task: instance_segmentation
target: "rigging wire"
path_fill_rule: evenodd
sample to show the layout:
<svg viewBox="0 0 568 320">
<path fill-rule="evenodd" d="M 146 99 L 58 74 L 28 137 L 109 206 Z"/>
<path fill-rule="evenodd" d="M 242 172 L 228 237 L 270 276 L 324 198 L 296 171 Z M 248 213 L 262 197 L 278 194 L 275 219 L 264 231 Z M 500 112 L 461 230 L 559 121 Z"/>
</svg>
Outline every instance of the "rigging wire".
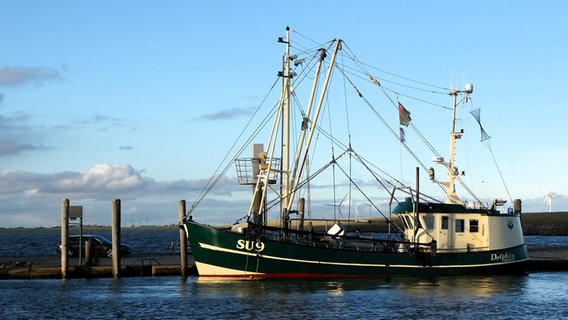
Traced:
<svg viewBox="0 0 568 320">
<path fill-rule="evenodd" d="M 384 89 L 396 95 L 402 96 L 409 99 L 444 109 L 450 110 L 452 109 L 444 105 L 413 96 L 388 87 L 383 86 Z M 432 91 L 406 85 L 394 82 L 378 76 L 373 76 L 373 78 L 381 81 L 381 84 L 385 82 L 416 90 L 431 93 L 443 94 L 445 97 L 447 94 L 447 92 L 442 93 L 440 92 L 432 92 Z M 347 66 L 345 72 L 363 80 L 367 82 L 372 82 L 368 76 L 371 73 L 366 73 Z"/>
<path fill-rule="evenodd" d="M 381 179 L 379 175 L 378 177 L 375 172 L 368 167 L 366 161 L 362 161 L 363 158 L 352 150 L 344 150 L 338 157 L 334 157 L 315 172 L 309 175 L 303 180 L 299 182 L 296 188 L 298 190 L 309 184 L 310 181 L 315 180 L 315 178 L 327 170 L 330 166 L 333 168 L 337 167 L 354 185 L 359 191 L 373 206 L 386 220 L 392 222 L 380 209 L 365 193 L 352 178 L 345 171 L 339 164 L 338 161 L 346 155 L 352 153 L 355 155 L 355 159 L 365 167 L 387 191 L 387 188 L 382 181 L 385 181 L 390 184 L 387 179 Z M 268 202 L 267 205 L 268 210 L 278 205 L 278 203 L 281 201 L 277 198 Z M 283 199 L 289 195 L 282 195 Z M 336 215 L 333 219 L 337 220 Z M 401 228 L 395 224 L 395 227 Z M 292 189 L 290 192 L 294 192 Z M 338 207 L 335 204 L 334 207 Z"/>
<path fill-rule="evenodd" d="M 391 126 L 389 126 L 387 122 L 359 90 L 346 74 L 340 69 L 342 73 L 348 81 L 359 96 L 373 113 L 374 113 L 376 117 L 380 119 L 383 124 L 389 131 L 393 136 L 396 140 L 400 141 L 400 137 Z M 405 148 L 422 167 L 427 170 L 425 165 L 409 147 L 405 142 L 400 142 Z M 386 95 L 387 97 L 394 106 L 397 104 L 389 97 L 391 96 Z"/>
<path fill-rule="evenodd" d="M 349 179 L 352 186 L 358 189 L 380 214 L 389 220 L 359 187 L 336 161 L 349 152 L 349 169 L 351 173 L 352 167 L 351 159 L 355 158 L 359 162 L 364 165 L 377 181 L 388 191 L 387 184 L 397 188 L 404 186 L 401 182 L 366 160 L 352 149 L 351 140 L 351 131 L 349 117 L 349 102 L 347 98 L 347 87 L 349 83 L 355 91 L 367 106 L 399 142 L 400 136 L 385 120 L 355 85 L 348 75 L 359 78 L 377 85 L 396 109 L 397 105 L 387 92 L 435 106 L 451 110 L 451 108 L 401 93 L 396 90 L 383 86 L 377 79 L 400 87 L 437 94 L 442 94 L 435 90 L 430 90 L 382 78 L 372 76 L 367 70 L 367 68 L 379 71 L 406 81 L 440 90 L 446 90 L 443 94 L 447 94 L 448 89 L 407 78 L 360 62 L 343 41 L 342 45 L 352 55 L 341 54 L 341 66 L 336 66 L 344 76 L 343 83 L 344 99 L 349 142 L 347 146 L 334 137 L 331 126 L 328 133 L 317 124 L 318 136 L 321 134 L 330 139 L 332 148 L 331 161 L 324 167 L 312 174 L 307 171 L 305 180 L 298 183 L 296 189 L 303 187 L 312 179 L 331 165 L 334 171 L 333 176 L 335 186 L 335 167 L 339 168 Z M 276 110 L 272 109 L 261 123 L 260 127 L 253 132 L 236 154 L 229 162 L 225 168 L 221 169 L 221 165 L 226 162 L 231 152 L 236 149 L 236 144 L 242 137 L 278 82 L 278 77 L 231 147 L 197 199 L 187 213 L 189 215 L 202 200 L 205 196 L 225 175 L 231 165 L 268 122 L 270 116 L 275 114 Z M 293 85 L 299 84 L 309 77 L 309 72 L 315 67 L 313 63 L 315 54 L 312 58 L 298 59 L 305 63 L 298 64 L 296 68 L 301 69 L 301 77 L 294 77 Z M 410 126 L 417 135 L 435 155 L 441 156 L 411 122 Z M 400 143 L 425 171 L 429 170 L 404 141 Z M 490 145 L 487 145 L 509 196 L 511 197 Z M 312 51 L 317 51 L 322 46 L 310 48 L 295 46 L 293 48 L 301 48 L 299 55 L 305 55 Z M 294 91 L 292 96 L 303 118 L 307 118 Z M 356 70 L 346 65 L 344 60 L 346 57 L 351 59 L 361 70 Z M 476 197 L 460 177 L 456 177 L 459 182 L 471 195 Z M 281 200 L 289 196 L 283 194 L 281 198 L 272 199 L 269 203 L 271 207 Z M 335 146 L 341 147 L 344 151 L 339 157 L 335 158 Z M 315 43 L 316 42 L 292 30 L 297 34 Z M 378 172 L 390 178 L 391 181 L 383 178 Z M 331 47 L 333 41 L 324 43 Z M 334 204 L 336 200 L 335 188 L 334 190 Z M 349 193 L 349 204 L 352 200 Z M 307 119 L 310 124 L 313 120 Z"/>
<path fill-rule="evenodd" d="M 500 177 L 504 187 L 511 202 L 512 204 L 513 200 L 512 197 L 509 191 L 507 183 L 506 183 L 503 175 L 500 168 L 493 151 L 489 140 L 491 138 L 484 140 L 483 139 L 483 127 L 481 127 L 482 133 L 482 141 L 488 141 L 483 143 L 487 146 L 489 150 L 494 162 L 495 166 L 498 171 Z M 473 99 L 471 99 L 470 97 L 470 101 L 473 108 L 474 105 Z M 481 126 L 480 118 L 478 121 L 480 125 Z"/>
<path fill-rule="evenodd" d="M 278 103 L 276 105 L 265 117 L 257 128 L 242 145 L 231 160 L 227 162 L 227 160 L 239 141 L 250 126 L 252 122 L 262 107 L 277 84 L 279 83 L 280 77 L 277 77 L 265 96 L 264 97 L 261 102 L 253 113 L 244 127 L 217 167 L 188 211 L 186 215 L 190 215 L 206 196 L 221 180 L 237 158 L 246 148 L 267 124 L 269 120 L 276 112 Z M 307 75 L 311 69 L 311 68 L 303 70 L 302 74 Z M 221 169 L 223 163 L 227 163 L 225 167 Z"/>
<path fill-rule="evenodd" d="M 382 90 L 384 94 L 396 109 L 398 106 L 386 92 L 389 91 L 397 95 L 399 95 L 440 107 L 451 110 L 451 108 L 414 97 L 383 87 L 380 82 L 367 71 L 365 67 L 367 65 L 359 61 L 353 53 L 352 57 L 353 61 L 362 69 L 362 73 L 366 74 L 367 78 L 375 84 Z M 397 138 L 407 151 L 420 165 L 424 171 L 428 170 L 426 166 L 399 136 L 386 122 L 375 109 L 355 86 L 351 80 L 349 80 L 358 94 L 373 111 L 375 114 L 391 132 L 395 138 Z M 439 156 L 439 154 L 426 138 L 421 134 L 414 124 L 410 123 L 411 128 L 413 129 L 418 136 L 435 155 Z M 442 94 L 440 92 L 430 91 L 398 83 L 394 83 L 408 88 Z M 425 85 L 429 85 L 422 82 L 412 80 L 404 77 L 399 77 L 401 78 Z M 444 188 L 439 184 L 438 185 L 444 192 Z M 342 74 L 347 78 L 346 71 Z M 436 88 L 443 89 L 442 87 L 438 87 Z M 350 52 L 352 51 L 346 46 Z M 381 70 L 376 68 L 374 69 Z M 392 73 L 388 73 L 393 75 Z"/>
<path fill-rule="evenodd" d="M 354 84 L 347 75 L 345 64 L 341 64 L 343 66 L 338 68 L 357 93 L 365 102 L 368 106 L 389 130 L 394 137 L 400 141 L 400 137 L 387 123 L 370 103 L 362 94 L 358 88 Z M 365 68 L 366 65 L 359 61 L 353 53 L 351 59 L 363 70 L 362 73 L 366 74 L 371 81 L 379 86 L 385 95 L 391 102 L 396 109 L 397 105 L 384 90 L 396 93 L 396 91 L 383 87 Z M 440 154 L 436 150 L 412 123 L 410 123 L 412 128 L 421 139 L 435 155 L 440 156 Z M 426 166 L 408 146 L 405 142 L 401 142 L 404 147 L 426 172 L 428 170 Z M 443 87 L 433 86 L 422 82 L 416 81 L 387 72 L 386 73 L 396 76 L 402 79 L 409 80 L 419 84 L 426 85 L 440 89 L 444 89 Z M 417 98 L 402 94 L 401 95 L 438 106 L 447 109 L 452 109 L 445 106 L 439 105 Z M 405 86 L 414 89 L 427 91 L 416 87 Z M 439 93 L 440 92 L 430 91 L 429 92 Z M 442 190 L 443 190 L 443 186 L 439 185 Z M 347 47 L 349 52 L 352 51 Z M 375 68 L 376 69 L 382 71 L 381 69 Z M 447 95 L 447 92 L 443 93 Z"/>
<path fill-rule="evenodd" d="M 337 166 L 344 175 L 350 182 L 350 184 L 356 188 L 360 193 L 369 203 L 371 205 L 385 218 L 385 220 L 390 222 L 390 220 L 359 186 L 357 182 L 353 178 L 351 174 L 351 159 L 353 159 L 352 155 L 354 154 L 353 150 L 347 150 L 342 156 L 349 153 L 349 173 L 346 172 L 341 165 L 337 164 Z M 349 199 L 349 210 L 351 206 L 351 192 L 350 190 Z M 375 177 L 375 178 L 387 191 L 387 188 L 383 185 L 381 181 Z M 400 230 L 398 231 L 402 231 L 397 224 L 394 225 Z M 374 172 L 368 171 L 372 174 Z M 349 218 L 350 220 L 350 215 Z"/>
<path fill-rule="evenodd" d="M 382 122 L 392 135 L 400 141 L 400 137 L 387 123 L 383 118 L 363 95 L 360 91 L 349 78 L 345 72 L 341 69 L 340 69 L 342 73 L 348 80 L 351 84 L 357 93 L 364 101 L 367 105 L 373 112 Z M 409 124 L 411 127 L 426 145 L 435 155 L 440 156 L 440 154 L 420 132 L 416 126 L 410 122 Z M 377 80 L 365 70 L 364 71 L 368 76 L 370 80 L 378 86 L 383 92 L 383 93 L 395 108 L 398 108 L 398 106 L 391 97 L 387 94 L 378 80 Z M 401 141 L 401 143 L 409 153 L 417 162 L 423 169 L 424 171 L 428 171 L 428 168 L 408 146 L 406 143 Z M 457 177 L 457 179 L 467 192 L 479 202 L 480 201 L 470 188 L 465 184 L 463 180 Z M 445 191 L 444 187 L 440 183 L 438 186 L 444 191 Z M 364 65 L 358 61 L 354 61 L 362 67 Z"/>
<path fill-rule="evenodd" d="M 187 215 L 190 215 L 193 211 L 205 197 L 224 176 L 239 154 L 241 154 L 248 144 L 249 143 L 244 143 L 242 147 L 237 151 L 235 155 L 222 170 L 221 168 L 222 164 L 226 162 L 229 156 L 235 148 L 238 142 L 242 137 L 258 113 L 268 97 L 276 85 L 279 81 L 279 78 L 277 78 L 259 105 L 249 119 L 249 120 L 231 146 L 223 159 L 215 170 L 213 174 L 206 183 L 204 188 L 198 196 L 188 211 Z M 260 131 L 260 128 L 264 127 L 270 118 L 277 110 L 273 108 L 265 117 L 261 124 L 246 141 L 249 142 L 253 140 L 257 136 Z"/>
<path fill-rule="evenodd" d="M 401 79 L 415 83 L 434 88 L 441 90 L 443 91 L 441 92 L 430 91 L 433 93 L 439 93 L 444 94 L 449 91 L 451 90 L 451 89 L 443 87 L 412 79 L 378 68 L 362 62 L 358 59 L 352 50 L 345 44 L 345 48 L 347 48 L 347 51 L 350 52 L 353 58 L 351 59 L 355 62 L 360 66 L 362 70 L 366 70 L 368 68 L 364 68 L 367 67 L 388 74 Z"/>
<path fill-rule="evenodd" d="M 496 159 L 492 149 L 490 145 L 488 145 L 488 147 L 489 149 L 495 164 L 500 176 L 500 177 L 508 195 L 510 201 L 513 203 L 513 200 L 510 193 L 506 183 L 505 182 L 504 178 Z"/>
<path fill-rule="evenodd" d="M 344 102 L 345 110 L 345 115 L 346 115 L 345 119 L 347 124 L 348 136 L 348 143 L 349 147 L 348 151 L 352 149 L 351 133 L 349 113 L 349 105 L 347 96 L 347 86 L 346 79 L 344 76 L 342 83 L 343 87 Z M 348 201 L 349 205 L 348 210 L 348 222 L 350 221 L 351 215 L 352 194 L 353 184 L 351 181 L 348 191 Z M 349 177 L 351 177 L 352 171 L 352 155 L 353 154 L 349 153 Z M 341 66 L 344 67 L 344 54 L 341 54 Z M 349 229 L 349 223 L 347 227 Z"/>
<path fill-rule="evenodd" d="M 315 47 L 319 47 L 324 45 L 320 42 L 316 41 L 305 35 L 293 29 L 291 29 L 292 32 L 297 35 L 314 44 L 314 45 L 315 46 L 310 49 L 306 49 L 306 47 L 301 45 L 300 41 L 294 42 L 295 45 L 296 43 L 298 47 L 302 47 L 302 50 L 305 51 L 310 51 L 314 50 Z M 323 43 L 328 44 L 335 42 L 334 41 L 334 40 L 330 40 Z M 291 46 L 294 48 L 295 48 L 295 46 Z"/>
<path fill-rule="evenodd" d="M 349 53 L 348 57 L 358 65 L 360 69 L 357 70 L 344 65 L 344 69 L 355 73 L 360 72 L 359 70 L 365 70 L 363 74 L 368 75 L 367 68 L 369 68 L 397 78 L 420 85 L 428 87 L 433 89 L 427 89 L 418 87 L 387 79 L 383 77 L 375 77 L 383 82 L 390 83 L 402 87 L 419 91 L 443 95 L 447 95 L 447 92 L 451 91 L 451 89 L 437 85 L 430 84 L 425 82 L 416 80 L 384 70 L 360 61 L 346 43 L 342 40 L 342 47 L 346 49 L 347 53 Z M 444 105 L 442 105 L 405 94 L 396 90 L 382 86 L 387 90 L 395 94 L 411 99 L 439 107 L 451 110 L 451 109 Z M 301 47 L 303 52 L 314 50 L 315 47 L 320 46 L 319 43 L 308 37 L 292 29 L 293 32 L 315 44 L 315 46 L 311 48 Z M 333 44 L 333 40 L 329 41 L 324 43 L 329 45 Z M 364 80 L 367 76 L 359 76 Z M 345 53 L 345 50 L 341 51 Z"/>
<path fill-rule="evenodd" d="M 322 134 L 328 138 L 328 139 L 333 140 L 334 145 L 343 147 L 343 152 L 340 156 L 336 158 L 332 155 L 332 160 L 330 161 L 330 165 L 335 164 L 342 157 L 344 153 L 350 152 L 354 154 L 358 162 L 370 173 L 371 173 L 376 180 L 386 191 L 390 188 L 385 185 L 385 183 L 395 188 L 403 190 L 405 188 L 409 188 L 400 181 L 383 170 L 370 161 L 366 159 L 362 156 L 356 152 L 349 146 L 344 144 L 338 140 L 329 133 L 318 126 L 318 133 Z M 424 198 L 428 198 L 435 203 L 440 201 L 427 195 L 420 193 Z M 385 176 L 389 178 L 387 179 L 380 176 Z M 313 178 L 309 177 L 308 180 Z M 380 171 L 380 174 L 376 173 Z M 335 199 L 333 203 L 336 203 Z M 396 183 L 390 182 L 392 181 Z"/>
</svg>

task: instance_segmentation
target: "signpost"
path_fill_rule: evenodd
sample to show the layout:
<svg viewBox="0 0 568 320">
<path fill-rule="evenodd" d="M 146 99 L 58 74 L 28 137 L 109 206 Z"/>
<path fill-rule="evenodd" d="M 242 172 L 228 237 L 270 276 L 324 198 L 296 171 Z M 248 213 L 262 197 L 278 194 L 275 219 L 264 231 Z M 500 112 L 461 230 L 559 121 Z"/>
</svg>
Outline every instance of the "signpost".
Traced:
<svg viewBox="0 0 568 320">
<path fill-rule="evenodd" d="M 79 265 L 82 265 L 82 259 L 83 255 L 82 251 L 83 243 L 83 207 L 81 206 L 69 206 L 69 219 L 72 220 L 79 220 L 78 224 L 80 228 L 79 241 Z"/>
</svg>

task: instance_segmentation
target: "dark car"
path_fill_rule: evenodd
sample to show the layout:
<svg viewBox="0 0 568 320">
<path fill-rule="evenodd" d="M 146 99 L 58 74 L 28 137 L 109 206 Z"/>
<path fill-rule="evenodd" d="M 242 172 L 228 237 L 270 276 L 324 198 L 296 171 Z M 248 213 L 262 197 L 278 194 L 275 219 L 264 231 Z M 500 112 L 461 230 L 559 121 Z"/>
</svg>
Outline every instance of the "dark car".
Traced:
<svg viewBox="0 0 568 320">
<path fill-rule="evenodd" d="M 93 245 L 95 257 L 112 257 L 112 242 L 108 239 L 102 236 L 96 235 L 83 235 L 81 241 L 81 247 L 83 251 L 83 256 L 85 253 L 85 242 L 90 240 Z M 80 235 L 72 235 L 68 237 L 68 247 L 67 252 L 68 256 L 79 256 L 79 249 Z M 120 246 L 120 255 L 123 256 L 129 255 L 131 253 L 131 249 L 128 245 L 121 243 Z M 61 253 L 61 242 L 59 242 L 56 249 L 57 253 Z"/>
</svg>

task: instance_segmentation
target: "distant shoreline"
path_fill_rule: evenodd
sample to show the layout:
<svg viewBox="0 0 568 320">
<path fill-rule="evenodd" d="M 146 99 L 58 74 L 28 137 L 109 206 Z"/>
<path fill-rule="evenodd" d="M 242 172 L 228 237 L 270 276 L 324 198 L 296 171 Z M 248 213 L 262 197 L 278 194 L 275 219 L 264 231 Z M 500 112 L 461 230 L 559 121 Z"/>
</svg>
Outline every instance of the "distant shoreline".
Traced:
<svg viewBox="0 0 568 320">
<path fill-rule="evenodd" d="M 521 214 L 521 222 L 523 226 L 523 234 L 526 235 L 555 236 L 568 236 L 568 212 L 554 212 L 550 213 L 529 213 Z"/>
<path fill-rule="evenodd" d="M 568 236 L 568 211 L 544 213 L 521 213 L 521 220 L 523 227 L 523 235 L 552 236 Z M 378 218 L 374 217 L 370 218 L 362 217 L 364 218 L 339 219 L 351 232 L 358 228 L 362 232 L 388 232 L 388 225 L 383 218 Z M 177 229 L 177 225 L 172 224 L 164 226 L 132 226 L 122 227 L 123 229 L 154 228 Z M 13 228 L 0 227 L 0 230 L 15 230 L 20 229 L 24 230 L 43 229 L 56 229 L 60 226 L 54 226 L 52 227 L 33 227 L 29 228 L 21 227 L 11 227 Z M 321 231 L 326 228 L 330 227 L 329 222 L 325 223 L 317 220 L 312 222 L 315 231 Z M 110 229 L 110 226 L 83 226 L 85 230 Z M 230 227 L 228 225 L 219 227 Z M 304 223 L 307 225 L 307 221 Z"/>
</svg>

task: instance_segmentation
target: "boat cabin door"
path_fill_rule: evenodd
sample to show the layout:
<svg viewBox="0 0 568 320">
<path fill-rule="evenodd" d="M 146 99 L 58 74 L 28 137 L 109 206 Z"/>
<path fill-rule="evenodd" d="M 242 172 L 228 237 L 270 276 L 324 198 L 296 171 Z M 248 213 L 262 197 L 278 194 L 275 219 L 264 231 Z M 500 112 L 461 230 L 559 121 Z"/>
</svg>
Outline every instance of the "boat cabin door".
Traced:
<svg viewBox="0 0 568 320">
<path fill-rule="evenodd" d="M 439 232 L 437 242 L 438 240 L 438 248 L 443 249 L 449 249 L 449 241 L 450 241 L 449 237 L 450 220 L 448 215 L 442 215 L 440 216 L 439 227 Z"/>
</svg>

